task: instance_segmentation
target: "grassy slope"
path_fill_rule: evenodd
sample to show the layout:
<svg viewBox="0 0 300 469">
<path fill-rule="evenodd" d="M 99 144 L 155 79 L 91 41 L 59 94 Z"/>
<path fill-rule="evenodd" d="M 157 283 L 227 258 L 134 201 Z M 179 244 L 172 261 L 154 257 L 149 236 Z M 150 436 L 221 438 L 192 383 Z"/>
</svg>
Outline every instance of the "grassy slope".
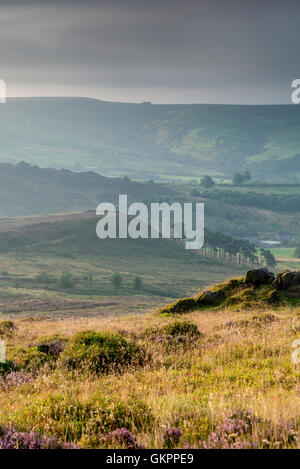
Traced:
<svg viewBox="0 0 300 469">
<path fill-rule="evenodd" d="M 173 196 L 175 190 L 150 182 L 140 183 L 131 181 L 127 178 L 108 178 L 92 172 L 75 173 L 67 170 L 43 169 L 39 167 L 30 165 L 23 162 L 16 165 L 0 164 L 0 216 L 22 216 L 83 210 L 92 208 L 95 210 L 100 202 L 110 202 L 117 203 L 119 194 L 127 194 L 129 202 L 147 199 L 155 200 L 161 197 Z"/>
<path fill-rule="evenodd" d="M 33 215 L 66 212 L 95 208 L 100 202 L 109 201 L 116 203 L 119 194 L 127 194 L 129 203 L 133 201 L 183 201 L 205 202 L 206 227 L 211 231 L 218 231 L 235 237 L 260 236 L 264 238 L 270 237 L 279 230 L 292 231 L 294 235 L 300 235 L 300 221 L 297 213 L 286 213 L 241 206 L 238 197 L 234 199 L 232 204 L 221 196 L 215 199 L 209 198 L 201 199 L 191 196 L 191 191 L 196 188 L 201 193 L 204 188 L 186 183 L 174 184 L 158 184 L 150 182 L 139 183 L 131 181 L 126 178 L 106 178 L 93 172 L 77 173 L 63 170 L 45 169 L 22 163 L 15 166 L 11 165 L 0 164 L 0 216 L 31 216 L 28 221 L 33 222 Z M 216 185 L 214 191 L 223 191 L 229 189 L 236 191 L 250 191 L 258 194 L 262 191 L 279 194 L 284 190 L 284 197 L 295 196 L 299 187 L 294 185 L 264 186 L 251 185 L 241 186 L 234 186 Z M 8 224 L 12 221 L 1 219 L 0 230 Z"/>
<path fill-rule="evenodd" d="M 234 106 L 212 105 L 148 105 L 104 102 L 90 99 L 76 98 L 14 98 L 0 109 L 0 161 L 18 161 L 23 160 L 43 166 L 56 166 L 69 168 L 92 167 L 107 175 L 129 174 L 144 178 L 157 176 L 172 175 L 193 177 L 206 171 L 222 176 L 230 174 L 238 169 L 250 169 L 256 178 L 268 176 L 274 178 L 299 176 L 299 139 L 300 111 L 297 106 Z"/>
<path fill-rule="evenodd" d="M 240 273 L 240 268 L 221 265 L 182 248 L 170 240 L 100 240 L 96 237 L 95 230 L 97 219 L 91 212 L 84 215 L 79 214 L 56 221 L 42 217 L 43 223 L 37 224 L 37 218 L 29 218 L 4 220 L 5 231 L 0 230 L 0 309 L 5 315 L 13 313 L 14 309 L 20 314 L 40 314 L 44 311 L 48 314 L 80 314 L 84 309 L 85 304 L 92 303 L 88 310 L 89 315 L 106 314 L 121 314 L 133 309 L 142 312 L 155 308 L 162 302 L 166 302 L 171 298 L 191 294 L 208 285 Z M 54 281 L 45 285 L 34 282 L 35 275 L 44 272 L 56 279 L 64 272 L 72 272 L 79 279 L 75 289 L 69 290 L 58 289 Z M 123 285 L 119 291 L 114 289 L 110 282 L 110 275 L 116 271 L 121 273 L 123 280 Z M 142 291 L 134 290 L 132 284 L 135 275 L 141 276 L 144 284 Z M 92 273 L 91 282 L 83 279 Z M 26 225 L 30 220 L 32 224 Z"/>
<path fill-rule="evenodd" d="M 2 423 L 13 422 L 18 428 L 50 434 L 62 440 L 69 439 L 77 442 L 85 447 L 104 447 L 97 439 L 99 433 L 92 426 L 96 415 L 106 415 L 108 405 L 111 413 L 104 433 L 122 426 L 128 428 L 139 442 L 149 448 L 161 448 L 164 428 L 178 427 L 183 435 L 178 446 L 182 448 L 187 444 L 198 448 L 201 440 L 206 440 L 213 429 L 221 428 L 219 424 L 228 414 L 242 410 L 250 411 L 260 421 L 250 426 L 252 433 L 226 438 L 232 444 L 246 440 L 254 447 L 298 447 L 292 428 L 299 428 L 300 418 L 299 370 L 291 361 L 292 343 L 299 330 L 299 311 L 283 309 L 266 312 L 276 317 L 275 321 L 258 326 L 251 318 L 256 312 L 221 311 L 217 314 L 205 310 L 192 312 L 188 316 L 198 327 L 203 335 L 198 341 L 189 345 L 180 344 L 167 346 L 158 341 L 150 341 L 143 335 L 146 330 L 161 328 L 174 321 L 170 318 L 150 315 L 100 319 L 90 318 L 30 322 L 22 320 L 16 321 L 17 331 L 13 337 L 7 339 L 9 357 L 16 357 L 16 347 L 35 343 L 46 334 L 69 338 L 78 331 L 90 330 L 122 333 L 126 337 L 133 337 L 152 354 L 152 361 L 141 368 L 131 367 L 121 375 L 111 372 L 107 375 L 96 376 L 79 373 L 72 376 L 59 369 L 41 368 L 32 384 L 0 390 L 1 397 L 0 418 Z M 228 327 L 227 323 L 249 320 L 246 326 Z"/>
</svg>

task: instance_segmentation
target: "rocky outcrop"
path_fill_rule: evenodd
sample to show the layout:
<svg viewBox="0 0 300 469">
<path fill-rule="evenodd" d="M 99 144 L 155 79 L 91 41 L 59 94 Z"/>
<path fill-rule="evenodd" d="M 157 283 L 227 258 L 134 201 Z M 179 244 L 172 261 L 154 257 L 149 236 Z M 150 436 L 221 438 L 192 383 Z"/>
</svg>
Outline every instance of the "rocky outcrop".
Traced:
<svg viewBox="0 0 300 469">
<path fill-rule="evenodd" d="M 246 276 L 245 283 L 246 285 L 250 285 L 255 287 L 259 287 L 261 285 L 265 284 L 269 284 L 273 282 L 275 277 L 273 273 L 268 271 L 268 269 L 264 268 L 261 268 L 257 269 L 252 269 L 247 271 Z"/>
<path fill-rule="evenodd" d="M 279 273 L 274 280 L 272 284 L 276 289 L 284 290 L 288 290 L 289 288 L 294 287 L 298 285 L 300 285 L 300 272 L 298 271 L 285 271 L 280 273 Z"/>
<path fill-rule="evenodd" d="M 219 300 L 223 298 L 223 296 L 220 291 L 205 291 L 198 299 L 197 303 L 202 306 L 210 306 L 216 304 Z"/>
</svg>

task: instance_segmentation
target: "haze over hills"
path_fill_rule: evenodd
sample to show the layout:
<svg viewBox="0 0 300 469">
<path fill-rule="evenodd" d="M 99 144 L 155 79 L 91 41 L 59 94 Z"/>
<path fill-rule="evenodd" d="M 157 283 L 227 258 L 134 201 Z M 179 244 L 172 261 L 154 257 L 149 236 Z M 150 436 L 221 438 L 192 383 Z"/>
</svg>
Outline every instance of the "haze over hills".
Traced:
<svg viewBox="0 0 300 469">
<path fill-rule="evenodd" d="M 50 168 L 40 168 L 21 161 L 18 165 L 0 164 L 0 217 L 9 216 L 26 216 L 38 214 L 57 213 L 87 209 L 94 209 L 102 202 L 110 202 L 117 203 L 119 194 L 127 194 L 129 201 L 144 200 L 149 197 L 153 200 L 162 197 L 167 197 L 173 194 L 173 190 L 153 182 L 134 182 L 126 177 L 118 178 L 108 178 L 92 172 L 75 173 L 69 170 L 58 170 Z"/>
<path fill-rule="evenodd" d="M 91 169 L 107 176 L 127 175 L 142 179 L 184 177 L 195 178 L 206 173 L 221 177 L 231 177 L 235 171 L 249 170 L 255 179 L 263 180 L 299 182 L 300 178 L 300 107 L 295 105 L 258 106 L 254 105 L 154 105 L 147 103 L 137 104 L 108 102 L 84 98 L 9 98 L 5 106 L 0 106 L 0 161 L 15 163 L 22 160 L 44 167 L 68 168 L 78 171 Z"/>
</svg>

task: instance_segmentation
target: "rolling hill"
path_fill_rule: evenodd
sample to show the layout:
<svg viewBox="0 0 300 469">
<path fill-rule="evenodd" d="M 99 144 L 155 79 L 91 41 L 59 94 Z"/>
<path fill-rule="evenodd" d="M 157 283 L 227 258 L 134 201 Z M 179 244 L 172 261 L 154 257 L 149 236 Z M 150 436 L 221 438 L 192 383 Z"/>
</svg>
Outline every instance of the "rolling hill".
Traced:
<svg viewBox="0 0 300 469">
<path fill-rule="evenodd" d="M 153 182 L 133 182 L 128 177 L 118 178 L 108 178 L 93 172 L 76 173 L 69 170 L 57 170 L 49 168 L 40 168 L 21 161 L 18 165 L 0 164 L 0 217 L 15 216 L 24 216 L 82 210 L 87 209 L 95 209 L 100 202 L 110 202 L 117 203 L 119 194 L 128 194 L 128 200 L 135 201 L 142 201 L 149 198 L 153 200 L 161 197 L 165 198 L 174 194 L 173 190 Z"/>
<path fill-rule="evenodd" d="M 0 106 L 0 161 L 15 163 L 22 160 L 44 167 L 68 168 L 78 171 L 91 169 L 107 176 L 127 175 L 141 179 L 184 177 L 197 177 L 206 173 L 221 177 L 227 177 L 237 170 L 250 170 L 256 180 L 289 181 L 300 181 L 300 107 L 293 105 L 252 106 L 248 105 L 164 105 L 116 103 L 84 98 L 10 98 L 5 106 Z"/>
</svg>

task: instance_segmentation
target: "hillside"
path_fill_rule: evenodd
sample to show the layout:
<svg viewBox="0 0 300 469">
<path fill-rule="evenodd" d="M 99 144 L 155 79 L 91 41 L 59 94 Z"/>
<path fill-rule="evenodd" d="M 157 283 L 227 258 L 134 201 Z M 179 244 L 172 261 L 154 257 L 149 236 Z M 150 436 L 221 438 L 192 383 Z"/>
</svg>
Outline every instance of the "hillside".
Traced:
<svg viewBox="0 0 300 469">
<path fill-rule="evenodd" d="M 157 307 L 173 298 L 189 295 L 211 283 L 224 280 L 230 275 L 241 273 L 242 266 L 224 265 L 217 261 L 186 250 L 174 241 L 166 239 L 113 239 L 99 240 L 96 235 L 96 226 L 98 219 L 92 210 L 82 213 L 65 214 L 37 217 L 21 217 L 0 220 L 0 311 L 5 314 L 32 315 L 44 316 L 45 313 L 60 316 L 84 314 L 95 315 L 119 315 L 134 311 L 144 313 Z M 117 271 L 123 280 L 120 288 L 115 288 L 111 281 L 111 277 Z M 65 273 L 75 280 L 66 288 L 60 285 L 60 280 Z M 134 288 L 134 280 L 136 276 L 140 277 L 142 284 L 140 288 Z"/>
<path fill-rule="evenodd" d="M 143 179 L 152 179 L 158 177 L 195 177 L 208 173 L 222 177 L 230 176 L 237 170 L 250 170 L 256 179 L 267 179 L 275 181 L 300 180 L 300 107 L 293 105 L 272 106 L 226 105 L 165 105 L 114 103 L 82 98 L 10 98 L 5 106 L 0 106 L 0 161 L 17 162 L 22 160 L 45 167 L 55 167 L 79 170 L 92 169 L 108 176 L 117 175 L 127 175 Z"/>
<path fill-rule="evenodd" d="M 68 170 L 44 169 L 22 162 L 16 165 L 6 164 L 0 164 L 0 217 L 11 216 L 24 216 L 39 214 L 76 211 L 87 209 L 95 209 L 100 202 L 110 202 L 117 203 L 119 194 L 128 194 L 128 201 L 142 201 L 148 198 L 155 200 L 159 198 L 173 195 L 173 190 L 151 182 L 140 183 L 131 181 L 127 178 L 108 178 L 92 172 L 75 173 Z"/>
<path fill-rule="evenodd" d="M 282 307 L 261 302 L 241 310 L 240 302 L 232 303 L 215 311 L 212 307 L 192 308 L 183 315 L 162 313 L 101 318 L 84 311 L 81 317 L 43 319 L 43 312 L 37 313 L 36 318 L 19 318 L 17 314 L 11 315 L 11 321 L 3 313 L 0 323 L 0 336 L 7 343 L 7 363 L 0 365 L 0 391 L 3 404 L 0 409 L 1 437 L 10 448 L 47 448 L 140 449 L 144 448 L 185 449 L 299 449 L 300 402 L 299 391 L 299 307 Z M 226 290 L 229 298 L 230 287 L 235 287 L 233 298 L 244 292 L 241 279 L 231 279 L 226 285 L 215 287 L 214 291 Z"/>
</svg>

